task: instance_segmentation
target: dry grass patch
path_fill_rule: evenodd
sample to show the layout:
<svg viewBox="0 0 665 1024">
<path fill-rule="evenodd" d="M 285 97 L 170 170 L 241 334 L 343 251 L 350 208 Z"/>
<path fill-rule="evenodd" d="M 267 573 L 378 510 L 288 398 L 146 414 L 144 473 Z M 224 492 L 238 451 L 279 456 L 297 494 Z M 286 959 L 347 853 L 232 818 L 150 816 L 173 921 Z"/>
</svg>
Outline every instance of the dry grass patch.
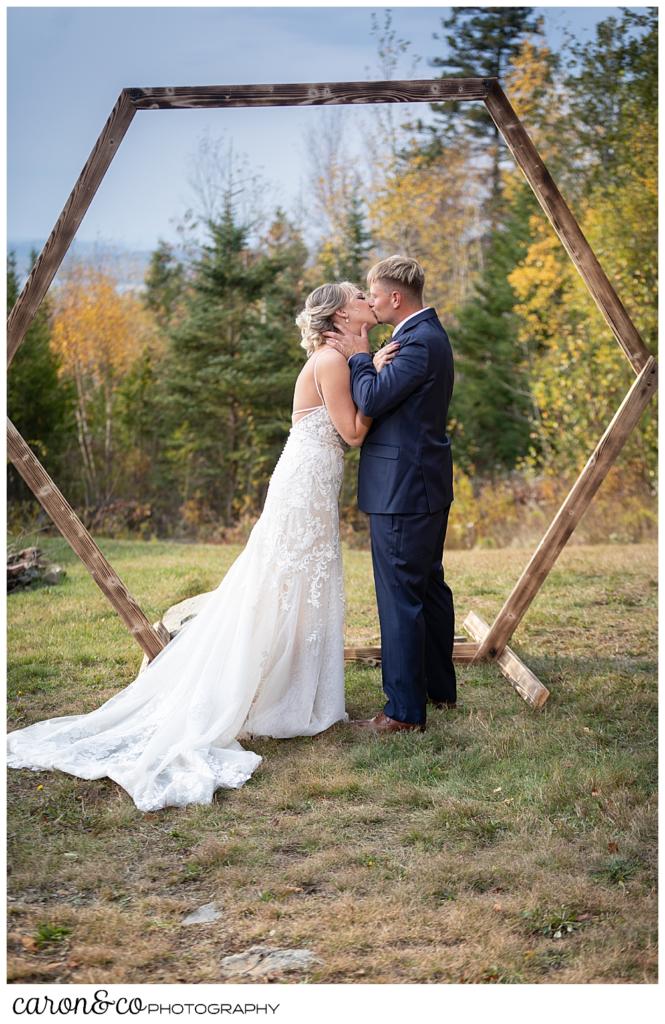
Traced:
<svg viewBox="0 0 665 1024">
<path fill-rule="evenodd" d="M 454 713 L 430 712 L 427 732 L 377 739 L 342 724 L 319 738 L 252 741 L 265 762 L 242 790 L 219 792 L 211 805 L 140 814 L 123 791 L 106 779 L 86 782 L 58 773 L 9 772 L 9 980 L 28 983 L 220 983 L 219 960 L 254 944 L 312 949 L 319 962 L 302 978 L 315 983 L 653 983 L 656 978 L 656 828 L 655 547 L 567 549 L 512 644 L 552 691 L 548 704 L 537 714 L 520 701 L 492 665 L 460 670 L 460 708 Z M 84 571 L 57 539 L 42 545 L 69 570 L 63 587 L 9 596 L 9 712 L 12 725 L 89 709 L 134 678 L 141 656 Z M 238 548 L 108 542 L 101 545 L 153 619 L 175 599 L 214 586 Z M 528 556 L 527 551 L 451 552 L 446 562 L 461 619 L 469 607 L 491 619 Z M 346 552 L 349 640 L 371 643 L 378 635 L 368 554 Z M 347 669 L 347 706 L 353 717 L 370 715 L 382 706 L 379 670 L 353 665 Z M 211 901 L 223 911 L 219 919 L 196 927 L 181 924 L 186 914 Z"/>
</svg>

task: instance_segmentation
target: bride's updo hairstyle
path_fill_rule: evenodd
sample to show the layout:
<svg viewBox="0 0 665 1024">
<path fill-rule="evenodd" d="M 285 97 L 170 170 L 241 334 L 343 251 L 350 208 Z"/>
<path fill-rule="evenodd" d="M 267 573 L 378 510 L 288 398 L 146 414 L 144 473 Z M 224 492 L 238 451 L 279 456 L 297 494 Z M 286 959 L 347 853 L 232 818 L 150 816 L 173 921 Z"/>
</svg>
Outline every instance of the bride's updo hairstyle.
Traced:
<svg viewBox="0 0 665 1024">
<path fill-rule="evenodd" d="M 305 350 L 308 357 L 318 348 L 326 343 L 322 332 L 333 330 L 334 324 L 333 319 L 334 313 L 341 309 L 358 294 L 358 288 L 350 282 L 324 284 L 315 289 L 307 298 L 303 309 L 297 317 L 295 323 L 300 329 L 302 338 L 301 345 Z"/>
</svg>

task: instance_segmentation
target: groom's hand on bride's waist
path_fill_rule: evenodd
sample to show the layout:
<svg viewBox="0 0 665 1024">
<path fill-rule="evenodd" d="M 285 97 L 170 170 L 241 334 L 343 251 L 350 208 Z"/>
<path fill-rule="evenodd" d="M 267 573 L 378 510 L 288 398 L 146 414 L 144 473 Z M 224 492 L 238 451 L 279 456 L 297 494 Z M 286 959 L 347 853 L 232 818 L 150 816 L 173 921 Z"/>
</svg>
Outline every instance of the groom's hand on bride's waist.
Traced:
<svg viewBox="0 0 665 1024">
<path fill-rule="evenodd" d="M 363 353 L 369 354 L 370 350 L 367 325 L 363 324 L 359 335 L 355 334 L 347 328 L 341 325 L 337 331 L 331 331 L 323 332 L 327 344 L 334 348 L 344 356 L 348 361 L 354 354 Z"/>
</svg>

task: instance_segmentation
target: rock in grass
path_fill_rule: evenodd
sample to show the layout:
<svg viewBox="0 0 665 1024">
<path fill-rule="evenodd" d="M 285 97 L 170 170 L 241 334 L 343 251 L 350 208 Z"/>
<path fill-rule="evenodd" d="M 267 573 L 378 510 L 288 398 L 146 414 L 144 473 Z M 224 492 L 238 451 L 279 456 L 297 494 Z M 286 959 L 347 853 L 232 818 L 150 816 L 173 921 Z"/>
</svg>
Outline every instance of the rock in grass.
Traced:
<svg viewBox="0 0 665 1024">
<path fill-rule="evenodd" d="M 182 922 L 183 925 L 189 925 L 209 923 L 217 919 L 221 916 L 221 911 L 217 909 L 217 904 L 213 902 L 203 905 L 185 917 Z"/>
<path fill-rule="evenodd" d="M 162 626 L 167 630 L 172 640 L 186 623 L 192 619 L 200 612 L 212 593 L 212 591 L 199 594 L 193 597 L 184 600 L 168 608 L 159 622 L 152 624 L 155 628 Z M 149 662 L 146 654 L 143 659 L 139 671 L 143 671 Z"/>
<path fill-rule="evenodd" d="M 43 574 L 43 581 L 48 584 L 53 585 L 58 585 L 66 575 L 65 571 L 61 566 L 53 565 Z"/>
<path fill-rule="evenodd" d="M 241 975 L 255 977 L 263 977 L 278 974 L 306 971 L 312 968 L 318 961 L 314 954 L 308 949 L 275 949 L 263 946 L 253 946 L 241 953 L 224 957 L 221 962 L 221 972 L 224 977 Z"/>
</svg>

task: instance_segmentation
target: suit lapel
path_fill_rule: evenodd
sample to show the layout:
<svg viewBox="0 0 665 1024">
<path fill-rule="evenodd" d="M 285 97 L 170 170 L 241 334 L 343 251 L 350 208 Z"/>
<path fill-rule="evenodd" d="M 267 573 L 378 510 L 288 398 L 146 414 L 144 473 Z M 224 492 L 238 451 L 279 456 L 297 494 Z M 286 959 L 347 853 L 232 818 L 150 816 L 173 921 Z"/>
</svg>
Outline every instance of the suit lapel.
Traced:
<svg viewBox="0 0 665 1024">
<path fill-rule="evenodd" d="M 394 332 L 391 340 L 400 340 L 412 329 L 425 320 L 437 317 L 436 311 L 432 306 L 418 313 L 398 330 Z"/>
</svg>

